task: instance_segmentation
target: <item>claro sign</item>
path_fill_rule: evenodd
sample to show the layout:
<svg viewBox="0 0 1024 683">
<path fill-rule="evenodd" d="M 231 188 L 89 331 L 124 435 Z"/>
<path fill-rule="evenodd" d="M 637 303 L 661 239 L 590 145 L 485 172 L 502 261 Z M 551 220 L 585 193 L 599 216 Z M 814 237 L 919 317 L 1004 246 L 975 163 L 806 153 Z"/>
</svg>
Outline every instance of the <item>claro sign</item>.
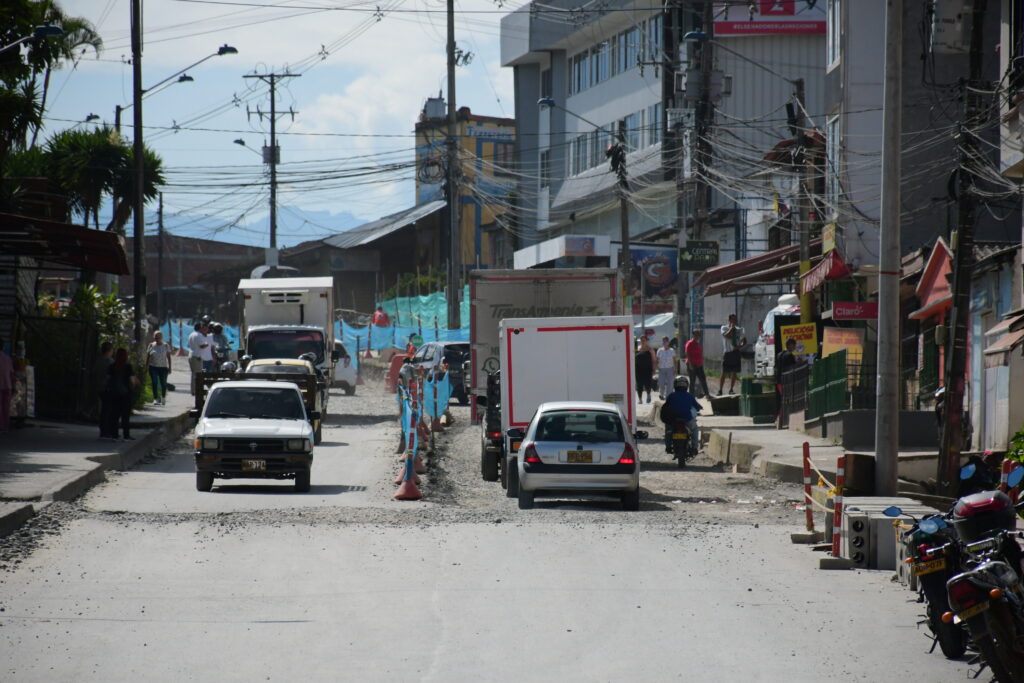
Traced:
<svg viewBox="0 0 1024 683">
<path fill-rule="evenodd" d="M 878 302 L 834 302 L 832 310 L 832 316 L 834 320 L 870 320 L 877 319 L 878 315 Z"/>
</svg>

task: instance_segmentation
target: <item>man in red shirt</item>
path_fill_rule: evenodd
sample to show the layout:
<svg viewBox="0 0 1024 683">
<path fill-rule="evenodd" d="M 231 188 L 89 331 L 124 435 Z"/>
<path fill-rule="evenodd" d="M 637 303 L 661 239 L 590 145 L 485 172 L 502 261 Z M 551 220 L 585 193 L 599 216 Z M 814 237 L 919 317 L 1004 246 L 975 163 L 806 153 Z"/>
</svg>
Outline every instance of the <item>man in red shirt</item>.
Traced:
<svg viewBox="0 0 1024 683">
<path fill-rule="evenodd" d="M 372 317 L 372 324 L 381 327 L 390 327 L 390 321 L 389 317 L 382 307 L 383 306 L 378 306 Z"/>
<path fill-rule="evenodd" d="M 686 360 L 686 366 L 691 389 L 696 396 L 710 396 L 710 391 L 708 387 L 703 364 L 703 351 L 701 343 L 701 331 L 695 328 L 692 332 L 691 339 L 687 341 L 684 347 L 684 356 Z M 703 388 L 703 393 L 700 393 L 699 388 L 696 382 L 699 378 Z"/>
</svg>

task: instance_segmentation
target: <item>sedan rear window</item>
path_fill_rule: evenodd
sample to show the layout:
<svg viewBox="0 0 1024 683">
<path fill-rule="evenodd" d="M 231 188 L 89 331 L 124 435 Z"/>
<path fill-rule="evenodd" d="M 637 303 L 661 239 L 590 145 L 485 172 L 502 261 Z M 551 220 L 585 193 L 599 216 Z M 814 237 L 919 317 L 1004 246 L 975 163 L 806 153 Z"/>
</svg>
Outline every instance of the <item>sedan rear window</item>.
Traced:
<svg viewBox="0 0 1024 683">
<path fill-rule="evenodd" d="M 615 415 L 603 411 L 571 410 L 569 411 L 555 411 L 544 413 L 539 419 L 535 435 L 535 441 L 578 441 L 601 442 L 620 442 L 624 440 L 621 420 Z"/>
</svg>

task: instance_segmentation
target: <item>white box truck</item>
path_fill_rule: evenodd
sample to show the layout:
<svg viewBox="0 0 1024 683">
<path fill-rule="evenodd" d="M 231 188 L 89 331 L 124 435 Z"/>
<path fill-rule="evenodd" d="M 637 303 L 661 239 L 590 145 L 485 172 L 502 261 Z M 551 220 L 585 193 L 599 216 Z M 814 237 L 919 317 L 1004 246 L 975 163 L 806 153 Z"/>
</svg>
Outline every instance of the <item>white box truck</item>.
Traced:
<svg viewBox="0 0 1024 683">
<path fill-rule="evenodd" d="M 477 396 L 486 396 L 489 373 L 499 370 L 498 327 L 503 318 L 541 318 L 561 316 L 606 316 L 618 314 L 617 270 L 609 268 L 563 268 L 559 269 L 497 270 L 471 270 L 469 281 L 470 292 L 471 393 Z M 476 400 L 472 399 L 472 419 L 475 424 L 479 419 Z"/>
<path fill-rule="evenodd" d="M 574 317 L 503 319 L 500 326 L 501 398 L 501 423 L 504 442 L 504 473 L 514 466 L 518 444 L 511 441 L 506 433 L 513 427 L 525 430 L 539 405 L 546 402 L 572 400 L 617 403 L 627 418 L 631 432 L 636 432 L 637 420 L 634 398 L 635 386 L 632 336 L 633 316 Z"/>
<path fill-rule="evenodd" d="M 293 358 L 310 351 L 317 357 L 313 364 L 328 378 L 333 377 L 334 354 L 334 283 L 332 277 L 298 277 L 267 279 L 241 279 L 237 290 L 242 300 L 242 319 L 240 329 L 240 358 L 243 353 L 253 358 Z"/>
</svg>

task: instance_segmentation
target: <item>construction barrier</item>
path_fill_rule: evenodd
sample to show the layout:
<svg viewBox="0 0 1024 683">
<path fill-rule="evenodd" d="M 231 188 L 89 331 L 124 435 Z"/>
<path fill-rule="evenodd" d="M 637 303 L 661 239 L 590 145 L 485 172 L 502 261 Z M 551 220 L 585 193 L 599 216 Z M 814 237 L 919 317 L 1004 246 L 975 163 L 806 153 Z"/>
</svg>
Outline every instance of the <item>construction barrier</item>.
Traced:
<svg viewBox="0 0 1024 683">
<path fill-rule="evenodd" d="M 422 494 L 416 483 L 418 479 L 415 466 L 415 459 L 418 446 L 418 430 L 416 426 L 420 419 L 417 413 L 417 407 L 411 392 L 404 387 L 399 387 L 398 391 L 401 408 L 401 415 L 400 419 L 402 428 L 403 442 L 406 447 L 403 460 L 403 467 L 396 482 L 399 486 L 394 495 L 395 500 L 418 500 L 422 498 Z"/>
<path fill-rule="evenodd" d="M 805 441 L 803 444 L 803 477 L 805 501 L 805 522 L 807 531 L 812 533 L 815 529 L 814 524 L 813 499 L 811 489 L 811 472 L 810 449 L 809 443 Z"/>
<path fill-rule="evenodd" d="M 845 455 L 840 455 L 837 460 L 835 491 L 833 497 L 833 525 L 832 548 L 831 553 L 833 558 L 839 558 L 841 555 L 841 536 L 843 508 L 843 492 L 845 484 Z"/>
</svg>

